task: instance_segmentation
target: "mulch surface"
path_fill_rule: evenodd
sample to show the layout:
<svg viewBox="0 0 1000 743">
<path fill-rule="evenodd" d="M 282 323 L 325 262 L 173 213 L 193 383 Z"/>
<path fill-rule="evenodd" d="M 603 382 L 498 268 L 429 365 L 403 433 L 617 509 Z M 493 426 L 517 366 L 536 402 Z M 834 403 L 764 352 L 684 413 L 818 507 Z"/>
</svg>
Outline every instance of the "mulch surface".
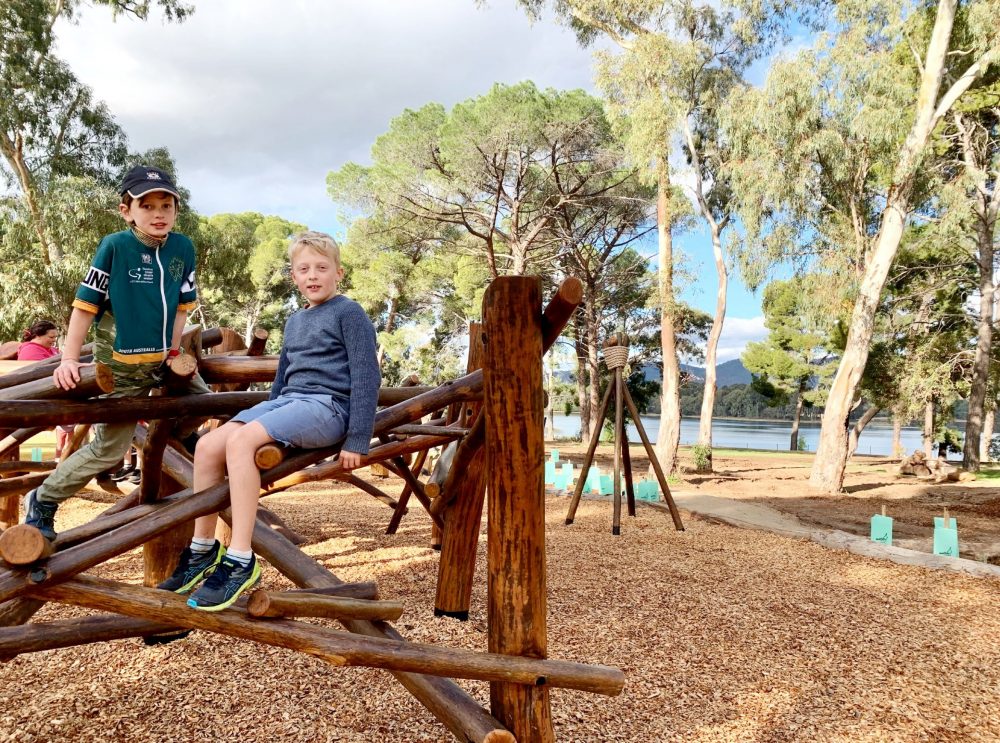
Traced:
<svg viewBox="0 0 1000 743">
<path fill-rule="evenodd" d="M 557 689 L 552 692 L 556 736 L 559 741 L 844 741 L 1000 741 L 1000 582 L 877 561 L 774 535 L 701 522 L 685 514 L 686 532 L 676 532 L 666 511 L 640 506 L 637 518 L 624 517 L 621 537 L 610 534 L 611 506 L 607 501 L 582 501 L 573 526 L 563 525 L 568 498 L 548 497 L 549 656 L 556 658 L 619 666 L 627 677 L 625 692 L 616 699 Z M 184 640 L 148 649 L 135 639 L 22 656 L 0 666 L 0 742 L 95 741 L 348 741 L 385 743 L 453 740 L 446 730 L 384 670 L 336 668 L 294 652 L 199 632 Z M 344 486 L 320 482 L 267 498 L 265 503 L 311 542 L 303 548 L 345 580 L 377 580 L 382 597 L 402 600 L 408 608 L 396 626 L 410 640 L 486 650 L 485 539 L 483 535 L 470 621 L 435 619 L 432 613 L 438 554 L 429 548 L 429 518 L 413 507 L 396 536 L 383 535 L 391 511 L 379 502 Z M 141 555 L 137 550 L 93 570 L 94 575 L 140 583 Z M 60 509 L 58 527 L 64 529 L 93 517 L 107 505 L 77 497 Z M 84 614 L 80 609 L 48 605 L 35 619 L 43 621 Z M 291 585 L 269 566 L 262 585 L 276 589 Z M 461 681 L 482 703 L 488 703 L 487 684 Z"/>
</svg>

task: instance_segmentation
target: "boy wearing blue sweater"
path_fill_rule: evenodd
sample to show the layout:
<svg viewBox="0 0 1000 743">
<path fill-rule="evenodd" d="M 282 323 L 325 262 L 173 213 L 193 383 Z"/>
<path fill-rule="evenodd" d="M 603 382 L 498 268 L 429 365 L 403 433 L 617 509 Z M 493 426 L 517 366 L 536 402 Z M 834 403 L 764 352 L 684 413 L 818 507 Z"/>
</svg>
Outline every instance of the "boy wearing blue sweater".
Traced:
<svg viewBox="0 0 1000 743">
<path fill-rule="evenodd" d="M 187 602 L 192 608 L 216 612 L 230 606 L 246 590 L 260 581 L 261 569 L 250 547 L 261 482 L 253 457 L 259 447 L 272 442 L 303 448 L 324 448 L 344 440 L 339 457 L 346 470 L 358 468 L 369 449 L 380 382 L 373 324 L 359 304 L 337 292 L 344 275 L 336 242 L 323 232 L 305 232 L 294 237 L 289 248 L 292 278 L 309 305 L 292 314 L 286 323 L 279 365 L 269 400 L 245 411 L 199 440 L 195 453 L 193 490 L 198 492 L 224 481 L 228 469 L 232 518 L 232 540 L 226 552 L 215 538 L 217 513 L 196 519 L 193 543 L 182 551 L 177 569 L 159 588 L 187 594 L 204 578 L 208 578 Z"/>
</svg>

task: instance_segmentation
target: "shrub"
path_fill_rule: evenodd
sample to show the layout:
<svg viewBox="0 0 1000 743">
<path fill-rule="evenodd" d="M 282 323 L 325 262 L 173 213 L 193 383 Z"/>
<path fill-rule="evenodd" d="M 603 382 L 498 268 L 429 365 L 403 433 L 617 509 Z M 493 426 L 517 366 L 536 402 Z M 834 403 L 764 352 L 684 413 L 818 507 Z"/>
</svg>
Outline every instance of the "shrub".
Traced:
<svg viewBox="0 0 1000 743">
<path fill-rule="evenodd" d="M 695 469 L 700 472 L 711 471 L 712 453 L 712 449 L 711 445 L 699 444 L 692 445 L 692 452 Z"/>
</svg>

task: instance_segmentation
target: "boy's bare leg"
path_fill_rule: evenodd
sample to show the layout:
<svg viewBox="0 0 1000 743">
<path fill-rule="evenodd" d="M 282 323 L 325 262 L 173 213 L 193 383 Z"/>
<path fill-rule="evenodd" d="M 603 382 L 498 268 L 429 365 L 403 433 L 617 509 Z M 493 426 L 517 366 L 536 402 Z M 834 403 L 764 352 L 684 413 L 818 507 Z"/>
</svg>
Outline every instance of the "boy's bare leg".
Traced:
<svg viewBox="0 0 1000 743">
<path fill-rule="evenodd" d="M 259 422 L 254 421 L 243 426 L 229 435 L 226 444 L 226 463 L 229 472 L 230 496 L 232 515 L 232 535 L 229 549 L 238 552 L 251 552 L 251 540 L 253 531 L 261 484 L 260 474 L 254 460 L 257 449 L 274 440 Z"/>
<path fill-rule="evenodd" d="M 200 438 L 195 451 L 194 464 L 193 491 L 198 492 L 222 482 L 226 474 L 226 457 L 227 443 L 232 436 L 245 426 L 241 423 L 228 422 Z M 213 540 L 219 515 L 214 513 L 195 519 L 194 538 Z"/>
</svg>

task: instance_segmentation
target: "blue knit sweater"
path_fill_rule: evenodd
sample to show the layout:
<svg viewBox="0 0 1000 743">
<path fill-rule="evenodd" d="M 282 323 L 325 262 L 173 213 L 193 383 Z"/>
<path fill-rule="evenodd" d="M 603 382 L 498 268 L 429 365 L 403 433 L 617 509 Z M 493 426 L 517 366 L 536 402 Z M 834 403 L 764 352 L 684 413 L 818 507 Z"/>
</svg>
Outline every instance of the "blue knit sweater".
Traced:
<svg viewBox="0 0 1000 743">
<path fill-rule="evenodd" d="M 364 454 L 368 454 L 381 379 L 376 354 L 375 331 L 371 321 L 359 304 L 342 295 L 336 295 L 322 304 L 294 312 L 286 322 L 279 366 L 270 396 L 272 400 L 282 394 L 299 393 L 314 395 L 329 395 L 348 411 L 349 421 L 343 450 Z"/>
</svg>

